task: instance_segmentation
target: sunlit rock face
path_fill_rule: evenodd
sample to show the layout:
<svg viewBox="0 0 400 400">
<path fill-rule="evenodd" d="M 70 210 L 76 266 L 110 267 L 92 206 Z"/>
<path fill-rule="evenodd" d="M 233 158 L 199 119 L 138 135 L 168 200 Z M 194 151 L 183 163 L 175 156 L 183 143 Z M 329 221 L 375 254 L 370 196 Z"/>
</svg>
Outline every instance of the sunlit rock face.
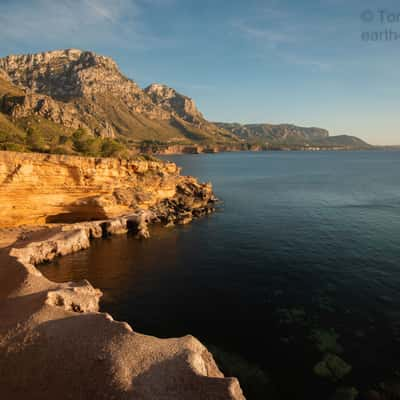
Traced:
<svg viewBox="0 0 400 400">
<path fill-rule="evenodd" d="M 6 71 L 13 84 L 27 88 L 33 92 L 48 95 L 57 100 L 67 101 L 74 98 L 102 93 L 131 93 L 140 92 L 140 88 L 133 82 L 122 76 L 116 64 L 111 58 L 98 55 L 93 52 L 74 49 L 59 50 L 34 54 L 20 55 L 11 55 L 0 59 L 0 68 Z"/>
<path fill-rule="evenodd" d="M 186 212 L 196 208 L 206 207 L 213 197 L 211 184 L 201 184 L 194 178 L 181 176 L 179 168 L 175 164 L 158 161 L 139 160 L 135 161 L 26 153 L 0 152 L 0 179 L 2 183 L 0 190 L 0 226 L 4 227 L 25 224 L 40 224 L 48 222 L 70 222 L 105 219 L 125 214 L 140 209 L 156 208 L 165 201 L 175 200 L 182 205 L 178 211 Z"/>
<path fill-rule="evenodd" d="M 32 115 L 37 115 L 68 128 L 84 128 L 96 135 L 113 138 L 122 135 L 138 140 L 153 139 L 168 141 L 184 140 L 189 141 L 226 141 L 227 137 L 232 141 L 237 140 L 234 136 L 206 120 L 189 97 L 180 94 L 173 89 L 162 85 L 154 84 L 143 90 L 132 80 L 124 76 L 113 59 L 92 52 L 75 49 L 69 49 L 22 55 L 10 55 L 0 59 L 0 78 L 6 79 L 25 92 L 19 96 L 8 96 L 5 111 L 15 119 L 23 118 Z"/>
<path fill-rule="evenodd" d="M 143 90 L 149 95 L 153 102 L 169 112 L 174 113 L 188 122 L 199 123 L 204 119 L 203 115 L 199 112 L 193 100 L 179 93 L 174 89 L 162 84 L 152 84 Z"/>
</svg>

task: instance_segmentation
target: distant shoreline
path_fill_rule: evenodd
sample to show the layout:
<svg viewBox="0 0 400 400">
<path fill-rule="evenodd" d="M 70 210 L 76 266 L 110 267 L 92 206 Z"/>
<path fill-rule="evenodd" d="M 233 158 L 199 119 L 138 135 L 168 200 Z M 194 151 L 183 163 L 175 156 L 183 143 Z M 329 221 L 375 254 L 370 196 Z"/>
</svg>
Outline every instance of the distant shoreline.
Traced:
<svg viewBox="0 0 400 400">
<path fill-rule="evenodd" d="M 169 155 L 192 154 L 210 154 L 236 152 L 276 152 L 283 151 L 306 152 L 335 151 L 393 151 L 400 150 L 400 148 L 391 148 L 389 147 L 381 148 L 377 146 L 372 146 L 367 148 L 337 147 L 333 148 L 313 146 L 307 147 L 303 146 L 295 147 L 285 147 L 287 146 L 268 148 L 259 148 L 255 147 L 248 149 L 235 149 L 230 147 L 220 146 L 205 147 L 201 146 L 172 146 L 162 150 L 153 151 L 149 150 L 145 150 L 142 154 L 156 155 Z"/>
</svg>

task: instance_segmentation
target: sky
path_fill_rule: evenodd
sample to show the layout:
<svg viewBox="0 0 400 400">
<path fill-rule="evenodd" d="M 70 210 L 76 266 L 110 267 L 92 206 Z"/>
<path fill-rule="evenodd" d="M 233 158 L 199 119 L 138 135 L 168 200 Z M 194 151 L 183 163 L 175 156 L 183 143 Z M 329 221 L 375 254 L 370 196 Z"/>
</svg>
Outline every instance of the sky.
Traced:
<svg viewBox="0 0 400 400">
<path fill-rule="evenodd" d="M 344 134 L 355 135 L 373 144 L 400 144 L 399 102 L 400 28 L 400 3 L 396 0 L 176 0 L 0 0 L 0 58 L 9 54 L 31 53 L 64 48 L 76 48 L 93 51 L 114 58 L 124 74 L 143 87 L 154 82 L 164 83 L 193 98 L 207 119 L 214 121 L 249 123 L 291 123 L 303 126 L 315 126 L 328 129 L 331 135 Z"/>
</svg>

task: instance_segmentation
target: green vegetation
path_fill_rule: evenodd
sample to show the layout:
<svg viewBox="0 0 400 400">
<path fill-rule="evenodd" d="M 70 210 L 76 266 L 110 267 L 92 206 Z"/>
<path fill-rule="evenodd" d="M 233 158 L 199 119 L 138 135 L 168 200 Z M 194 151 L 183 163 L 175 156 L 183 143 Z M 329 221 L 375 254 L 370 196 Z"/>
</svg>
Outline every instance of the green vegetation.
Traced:
<svg viewBox="0 0 400 400">
<path fill-rule="evenodd" d="M 22 121 L 18 126 L 4 115 L 0 113 L 0 150 L 62 154 L 91 156 L 96 157 L 114 157 L 129 158 L 131 154 L 124 143 L 111 138 L 103 138 L 98 136 L 94 136 L 84 129 L 79 129 L 71 133 L 66 129 L 60 129 L 60 127 L 46 120 L 44 125 L 41 120 L 30 119 Z"/>
<path fill-rule="evenodd" d="M 136 159 L 134 160 L 145 161 L 161 161 L 158 158 L 150 154 L 139 154 L 134 157 Z"/>
<path fill-rule="evenodd" d="M 121 143 L 111 138 L 106 138 L 96 137 L 90 134 L 85 130 L 81 128 L 77 130 L 73 133 L 71 137 L 72 145 L 73 150 L 78 153 L 88 156 L 99 157 L 120 157 L 127 158 L 129 154 L 125 146 Z M 68 144 L 68 138 L 63 137 L 61 140 Z"/>
<path fill-rule="evenodd" d="M 101 153 L 102 157 L 109 157 L 122 156 L 127 155 L 127 151 L 124 145 L 117 141 L 113 139 L 109 138 L 104 138 L 106 139 L 102 139 L 101 148 Z"/>
<path fill-rule="evenodd" d="M 20 129 L 13 124 L 7 117 L 0 113 L 0 150 L 19 151 L 24 151 L 25 145 L 26 134 L 24 130 Z"/>
<path fill-rule="evenodd" d="M 29 149 L 36 152 L 45 152 L 47 149 L 46 143 L 44 138 L 40 131 L 36 128 L 32 127 L 28 129 L 26 137 L 26 144 Z"/>
<path fill-rule="evenodd" d="M 86 130 L 82 129 L 78 129 L 73 133 L 72 138 L 73 148 L 76 152 L 81 153 L 85 155 L 92 156 L 98 155 L 101 150 L 101 139 L 93 136 L 89 134 Z"/>
</svg>

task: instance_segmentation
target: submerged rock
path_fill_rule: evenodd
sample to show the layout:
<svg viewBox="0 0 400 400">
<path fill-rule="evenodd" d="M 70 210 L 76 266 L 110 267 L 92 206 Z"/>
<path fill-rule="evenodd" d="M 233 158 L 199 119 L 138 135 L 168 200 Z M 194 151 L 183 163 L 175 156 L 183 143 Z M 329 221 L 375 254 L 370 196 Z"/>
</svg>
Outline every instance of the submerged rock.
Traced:
<svg viewBox="0 0 400 400">
<path fill-rule="evenodd" d="M 357 389 L 353 387 L 342 387 L 337 389 L 335 393 L 331 398 L 330 400 L 354 400 L 358 397 L 359 393 Z"/>
<path fill-rule="evenodd" d="M 336 342 L 340 336 L 334 329 L 325 330 L 319 329 L 314 329 L 311 334 L 310 337 L 315 343 L 319 351 L 323 353 L 332 353 L 339 354 L 343 352 L 343 347 Z"/>
<path fill-rule="evenodd" d="M 282 324 L 289 324 L 287 325 L 296 324 L 304 324 L 306 320 L 306 313 L 304 309 L 300 307 L 298 308 L 278 308 L 277 312 L 279 316 L 279 322 Z"/>
<path fill-rule="evenodd" d="M 333 381 L 337 381 L 340 380 L 349 373 L 350 373 L 352 369 L 351 365 L 348 364 L 342 359 L 338 356 L 333 354 L 326 354 L 322 361 L 318 362 L 314 367 L 314 373 L 320 377 L 329 379 Z"/>
<path fill-rule="evenodd" d="M 248 361 L 238 354 L 228 351 L 213 345 L 209 345 L 207 346 L 223 372 L 228 376 L 237 376 L 239 379 L 246 396 L 250 399 L 255 399 L 276 400 L 280 398 L 277 393 L 275 386 L 267 372 L 259 366 Z"/>
</svg>

